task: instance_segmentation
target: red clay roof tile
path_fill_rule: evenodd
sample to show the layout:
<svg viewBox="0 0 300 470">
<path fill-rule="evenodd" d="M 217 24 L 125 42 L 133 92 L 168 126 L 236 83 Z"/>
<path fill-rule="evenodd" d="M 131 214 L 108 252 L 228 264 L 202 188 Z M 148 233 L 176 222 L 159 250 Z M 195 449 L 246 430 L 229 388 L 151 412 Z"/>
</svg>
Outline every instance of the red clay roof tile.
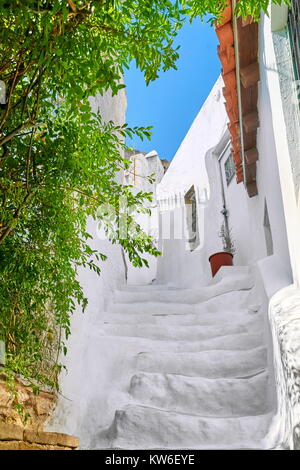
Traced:
<svg viewBox="0 0 300 470">
<path fill-rule="evenodd" d="M 259 126 L 257 108 L 258 90 L 257 83 L 259 79 L 259 67 L 257 62 L 258 50 L 258 24 L 254 23 L 252 17 L 248 17 L 245 21 L 238 17 L 239 59 L 242 67 L 240 75 L 241 79 L 241 101 L 243 120 L 243 139 L 245 155 L 245 174 L 247 182 L 247 191 L 250 197 L 257 195 L 257 187 L 255 182 L 256 174 L 256 162 L 258 158 L 258 152 L 256 146 L 256 139 L 257 127 Z M 232 7 L 231 0 L 229 0 L 228 6 L 224 11 L 223 18 L 220 24 L 215 25 L 215 30 L 220 42 L 218 49 L 218 53 L 222 66 L 222 74 L 224 82 L 223 94 L 225 99 L 225 105 L 229 119 L 228 129 L 231 135 L 233 158 L 236 168 L 236 177 L 237 183 L 243 182 L 244 177 L 241 152 L 239 113 L 237 90 L 236 68 L 234 48 L 234 37 L 232 25 Z"/>
</svg>

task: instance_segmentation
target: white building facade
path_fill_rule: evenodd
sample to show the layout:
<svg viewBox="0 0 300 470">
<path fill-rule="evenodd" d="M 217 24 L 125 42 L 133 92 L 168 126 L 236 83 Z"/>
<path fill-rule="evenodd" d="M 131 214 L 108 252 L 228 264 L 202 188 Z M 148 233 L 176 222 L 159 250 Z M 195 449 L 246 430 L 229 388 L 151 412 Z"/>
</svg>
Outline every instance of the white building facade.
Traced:
<svg viewBox="0 0 300 470">
<path fill-rule="evenodd" d="M 106 255 L 108 259 L 101 263 L 101 276 L 88 268 L 79 269 L 78 279 L 83 288 L 88 304 L 84 314 L 79 307 L 74 313 L 71 320 L 71 335 L 67 342 L 68 348 L 68 355 L 60 359 L 66 368 L 61 372 L 59 381 L 60 391 L 55 410 L 48 424 L 48 430 L 64 432 L 79 436 L 81 448 L 95 448 L 95 432 L 99 427 L 107 425 L 107 419 L 116 404 L 111 394 L 115 379 L 121 372 L 123 351 L 121 346 L 112 345 L 110 337 L 104 334 L 105 316 L 115 290 L 121 289 L 128 284 L 147 284 L 152 282 L 156 275 L 157 259 L 147 254 L 142 255 L 148 260 L 149 268 L 134 268 L 122 247 L 111 243 L 99 229 L 97 220 L 89 218 L 87 230 L 91 235 L 90 247 Z M 120 170 L 117 179 L 125 185 L 130 185 L 133 193 L 141 191 L 151 193 L 154 199 L 148 205 L 151 214 L 137 214 L 135 220 L 147 234 L 151 234 L 155 239 L 158 235 L 158 217 L 155 193 L 157 184 L 161 181 L 164 171 L 161 161 L 156 151 L 145 153 L 132 151 L 125 154 L 125 158 L 131 161 L 128 170 Z M 102 96 L 98 95 L 90 99 L 93 110 L 100 112 L 104 121 L 113 121 L 115 125 L 124 125 L 127 103 L 125 91 L 121 90 L 117 95 L 113 96 L 108 92 Z"/>
<path fill-rule="evenodd" d="M 220 234 L 223 225 L 228 224 L 235 249 L 233 264 L 238 274 L 251 267 L 263 306 L 263 344 L 267 349 L 270 389 L 267 408 L 270 413 L 264 447 L 300 449 L 300 207 L 300 125 L 294 50 L 296 37 L 292 40 L 293 20 L 299 21 L 298 1 L 293 0 L 290 12 L 285 6 L 271 5 L 269 15 L 263 15 L 258 26 L 253 27 L 250 19 L 243 22 L 232 17 L 232 10 L 222 26 L 226 29 L 226 41 L 219 30 L 220 43 L 219 56 L 224 58 L 222 73 L 194 121 L 165 174 L 157 153 L 132 152 L 130 166 L 122 181 L 140 190 L 156 192 L 149 216 L 139 220 L 144 229 L 156 238 L 163 255 L 158 261 L 150 260 L 149 271 L 132 269 L 120 248 L 94 238 L 93 243 L 109 255 L 109 264 L 105 265 L 100 279 L 86 271 L 80 274 L 90 302 L 84 318 L 79 311 L 74 317 L 67 361 L 68 375 L 61 377 L 62 394 L 52 420 L 52 429 L 79 435 L 82 448 L 112 447 L 119 442 L 126 448 L 143 446 L 142 436 L 151 443 L 160 442 L 160 433 L 165 419 L 171 436 L 174 429 L 180 429 L 180 437 L 193 430 L 194 422 L 190 415 L 186 422 L 182 410 L 186 410 L 188 399 L 174 401 L 180 416 L 179 422 L 172 411 L 166 419 L 157 402 L 174 406 L 171 388 L 165 392 L 162 374 L 156 373 L 167 363 L 178 376 L 184 374 L 175 355 L 185 347 L 192 355 L 197 351 L 195 337 L 202 334 L 201 328 L 188 322 L 196 320 L 200 309 L 206 321 L 210 323 L 209 312 L 199 303 L 198 294 L 205 300 L 208 291 L 219 297 L 225 285 L 212 278 L 209 256 L 224 250 Z M 243 47 L 250 34 L 256 34 L 249 63 L 243 63 Z M 123 97 L 117 104 L 119 121 L 124 119 L 126 105 Z M 147 366 L 145 374 L 137 374 L 135 368 L 139 362 Z M 150 293 L 138 288 L 135 284 L 151 286 Z M 203 403 L 191 400 L 191 406 L 203 408 Z M 204 419 L 206 428 L 214 430 L 212 422 Z M 108 100 L 108 117 L 114 108 L 112 102 Z M 251 304 L 247 310 L 256 313 L 259 308 Z M 195 427 L 196 444 L 200 426 L 197 421 Z M 167 353 L 167 362 L 163 363 L 165 348 L 171 348 Z M 153 172 L 156 176 L 152 184 L 147 179 Z M 126 284 L 135 285 L 126 292 L 122 290 Z M 215 307 L 222 310 L 222 304 L 215 299 Z M 225 429 L 230 429 L 231 423 L 225 419 Z M 167 325 L 168 316 L 176 323 Z M 254 139 L 247 149 L 249 135 Z M 252 108 L 246 109 L 249 96 Z M 241 279 L 240 291 L 246 290 Z M 125 441 L 132 433 L 134 440 Z M 139 408 L 144 399 L 148 404 Z M 176 334 L 181 342 L 175 344 Z M 150 382 L 156 379 L 153 390 Z M 220 339 L 221 351 L 225 343 Z"/>
<path fill-rule="evenodd" d="M 161 210 L 162 239 L 161 246 L 164 255 L 159 261 L 158 280 L 180 287 L 205 285 L 211 281 L 209 255 L 222 250 L 219 229 L 227 217 L 235 247 L 234 266 L 251 266 L 263 288 L 266 308 L 269 312 L 266 322 L 265 340 L 268 344 L 270 365 L 274 364 L 274 382 L 277 395 L 275 407 L 276 411 L 267 437 L 268 447 L 300 449 L 300 393 L 298 381 L 300 362 L 299 350 L 300 340 L 300 288 L 299 283 L 300 243 L 299 169 L 300 159 L 299 78 L 297 74 L 297 54 L 294 49 L 299 38 L 297 31 L 293 30 L 293 22 L 299 24 L 299 3 L 293 0 L 291 10 L 286 6 L 271 5 L 269 16 L 262 14 L 258 29 L 258 41 L 257 62 L 259 66 L 259 78 L 254 82 L 238 64 L 244 35 L 249 22 L 230 18 L 225 26 L 232 25 L 235 56 L 236 89 L 240 126 L 245 139 L 250 126 L 243 109 L 244 102 L 238 87 L 257 87 L 258 95 L 257 102 L 256 149 L 258 156 L 253 182 L 255 186 L 255 194 L 248 192 L 245 174 L 250 169 L 244 166 L 244 179 L 237 182 L 235 163 L 232 159 L 232 138 L 227 127 L 232 109 L 227 114 L 224 105 L 224 82 L 220 76 L 172 161 L 169 169 L 158 188 L 158 200 Z M 191 209 L 187 204 L 185 196 L 192 188 L 195 194 L 197 210 L 196 235 L 198 246 L 191 247 L 187 235 Z M 247 161 L 247 152 L 241 144 L 241 168 Z M 171 236 L 164 230 L 164 226 L 168 226 L 171 219 Z"/>
</svg>

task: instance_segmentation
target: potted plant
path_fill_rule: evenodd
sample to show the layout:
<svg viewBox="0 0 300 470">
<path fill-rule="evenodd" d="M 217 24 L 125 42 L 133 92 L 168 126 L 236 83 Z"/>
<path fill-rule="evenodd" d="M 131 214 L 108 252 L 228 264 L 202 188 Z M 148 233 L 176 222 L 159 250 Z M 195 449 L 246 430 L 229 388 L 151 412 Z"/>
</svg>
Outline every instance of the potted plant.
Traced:
<svg viewBox="0 0 300 470">
<path fill-rule="evenodd" d="M 214 277 L 216 273 L 217 273 L 221 266 L 233 266 L 233 256 L 236 250 L 234 244 L 231 234 L 231 229 L 229 229 L 227 224 L 223 223 L 221 229 L 219 233 L 219 237 L 221 238 L 223 247 L 223 251 L 215 253 L 209 257 L 209 261 L 211 266 L 212 276 Z"/>
</svg>

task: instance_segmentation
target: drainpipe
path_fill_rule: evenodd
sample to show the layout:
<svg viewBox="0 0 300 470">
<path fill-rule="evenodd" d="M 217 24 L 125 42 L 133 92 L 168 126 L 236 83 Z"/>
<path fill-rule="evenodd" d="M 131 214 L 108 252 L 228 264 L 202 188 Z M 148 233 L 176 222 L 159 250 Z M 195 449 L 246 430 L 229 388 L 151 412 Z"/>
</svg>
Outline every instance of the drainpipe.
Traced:
<svg viewBox="0 0 300 470">
<path fill-rule="evenodd" d="M 220 177 L 221 184 L 221 188 L 222 202 L 223 208 L 221 212 L 224 218 L 224 222 L 227 233 L 229 233 L 228 213 L 226 202 L 225 192 L 224 185 L 223 177 L 221 167 L 221 160 L 228 148 L 231 142 L 230 140 L 229 140 L 219 156 L 218 157 L 218 162 Z"/>
<path fill-rule="evenodd" d="M 126 283 L 127 283 L 128 277 L 128 268 L 125 255 L 125 252 L 122 246 L 121 248 L 121 254 L 124 266 L 124 274 Z"/>
<path fill-rule="evenodd" d="M 232 0 L 232 8 L 233 12 L 232 14 L 233 26 L 234 40 L 235 58 L 236 68 L 237 90 L 238 104 L 239 114 L 240 130 L 241 152 L 242 159 L 243 175 L 244 187 L 248 182 L 246 177 L 245 164 L 244 150 L 243 129 L 243 123 L 242 108 L 241 93 L 240 70 L 239 54 L 238 33 L 237 22 L 237 18 L 234 13 L 236 8 L 236 0 Z"/>
</svg>

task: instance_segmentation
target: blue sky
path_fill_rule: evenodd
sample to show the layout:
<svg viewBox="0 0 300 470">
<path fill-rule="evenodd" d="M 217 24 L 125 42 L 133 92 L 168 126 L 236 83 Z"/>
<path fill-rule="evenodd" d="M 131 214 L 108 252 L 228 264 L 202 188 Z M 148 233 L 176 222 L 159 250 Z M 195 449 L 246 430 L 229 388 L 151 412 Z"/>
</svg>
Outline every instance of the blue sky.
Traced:
<svg viewBox="0 0 300 470">
<path fill-rule="evenodd" d="M 151 141 L 141 141 L 137 138 L 132 141 L 128 140 L 127 144 L 142 151 L 156 150 L 161 158 L 172 159 L 189 128 L 219 75 L 221 67 L 217 54 L 217 38 L 213 28 L 208 24 L 204 24 L 197 20 L 191 26 L 188 22 L 178 34 L 177 43 L 181 45 L 179 52 L 180 57 L 177 63 L 178 70 L 172 70 L 161 74 L 157 80 L 146 86 L 141 72 L 137 70 L 134 63 L 125 74 L 126 89 L 128 104 L 126 120 L 130 126 L 153 126 Z"/>
</svg>

